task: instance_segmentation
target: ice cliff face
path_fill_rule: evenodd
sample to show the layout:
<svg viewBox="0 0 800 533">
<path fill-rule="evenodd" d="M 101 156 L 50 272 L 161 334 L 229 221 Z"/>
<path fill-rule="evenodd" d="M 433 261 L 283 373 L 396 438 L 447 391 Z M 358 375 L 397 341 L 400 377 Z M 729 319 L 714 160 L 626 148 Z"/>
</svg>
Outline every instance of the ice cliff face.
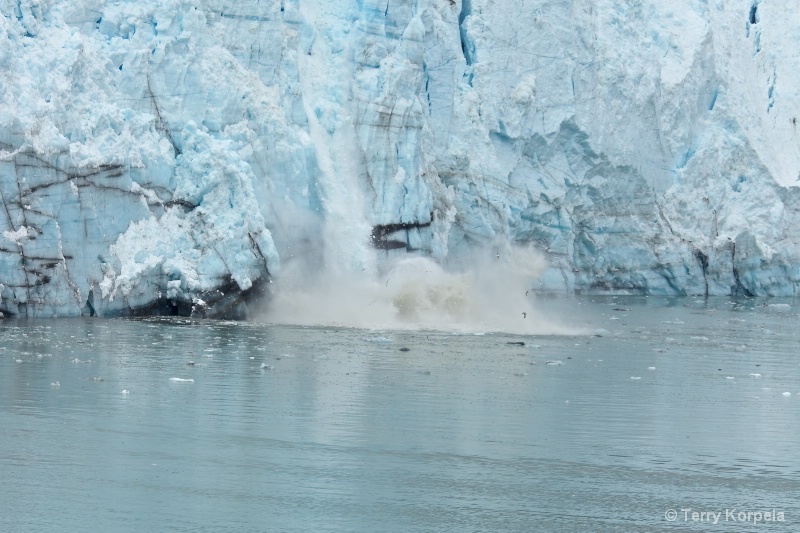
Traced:
<svg viewBox="0 0 800 533">
<path fill-rule="evenodd" d="M 114 1 L 0 0 L 0 311 L 29 316 L 170 312 L 227 315 L 301 255 L 332 270 L 375 271 L 375 249 L 385 257 L 417 251 L 447 263 L 477 244 L 531 243 L 546 254 L 551 266 L 539 282 L 543 289 L 671 294 L 794 295 L 800 281 L 800 148 L 797 122 L 800 111 L 800 14 L 787 3 L 764 0 L 589 1 L 503 0 L 220 0 Z"/>
</svg>

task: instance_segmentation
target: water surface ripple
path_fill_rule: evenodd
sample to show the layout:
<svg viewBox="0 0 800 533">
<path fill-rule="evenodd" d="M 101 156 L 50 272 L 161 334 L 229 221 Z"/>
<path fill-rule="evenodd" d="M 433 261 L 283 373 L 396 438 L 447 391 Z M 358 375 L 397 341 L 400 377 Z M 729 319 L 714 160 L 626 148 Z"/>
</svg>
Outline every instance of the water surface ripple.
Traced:
<svg viewBox="0 0 800 533">
<path fill-rule="evenodd" d="M 528 336 L 317 328 L 159 318 L 138 320 L 3 320 L 0 328 L 0 530 L 80 532 L 443 531 L 800 531 L 800 362 L 795 302 L 622 298 L 540 301 L 538 305 L 564 309 L 576 324 L 601 331 L 602 336 Z M 784 512 L 784 523 L 725 522 L 725 509 Z M 681 509 L 724 513 L 719 524 L 686 520 Z M 675 522 L 664 518 L 668 509 L 679 511 Z"/>
</svg>

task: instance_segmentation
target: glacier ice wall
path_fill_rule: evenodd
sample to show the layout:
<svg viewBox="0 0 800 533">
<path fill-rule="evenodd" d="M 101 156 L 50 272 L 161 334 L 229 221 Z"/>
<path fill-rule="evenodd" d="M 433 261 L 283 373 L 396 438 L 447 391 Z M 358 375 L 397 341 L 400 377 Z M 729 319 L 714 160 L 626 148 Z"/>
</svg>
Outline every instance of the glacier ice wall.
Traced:
<svg viewBox="0 0 800 533">
<path fill-rule="evenodd" d="M 300 257 L 331 270 L 376 272 L 376 249 L 385 258 L 416 251 L 446 263 L 467 255 L 473 245 L 531 244 L 546 254 L 550 266 L 538 283 L 541 289 L 669 294 L 793 295 L 800 280 L 798 95 L 800 15 L 787 4 L 765 0 L 678 0 L 674 2 L 590 0 L 214 0 L 116 1 L 0 0 L 0 311 L 29 316 L 171 312 L 228 315 Z"/>
</svg>

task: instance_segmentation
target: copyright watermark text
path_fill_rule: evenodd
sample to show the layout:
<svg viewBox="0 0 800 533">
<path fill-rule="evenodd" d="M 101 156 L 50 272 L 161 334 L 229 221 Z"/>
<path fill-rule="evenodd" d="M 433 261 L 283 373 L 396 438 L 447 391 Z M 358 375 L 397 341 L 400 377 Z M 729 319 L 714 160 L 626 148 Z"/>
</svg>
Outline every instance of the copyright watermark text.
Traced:
<svg viewBox="0 0 800 533">
<path fill-rule="evenodd" d="M 707 523 L 714 525 L 724 522 L 759 524 L 777 522 L 785 522 L 785 517 L 784 512 L 773 509 L 755 511 L 732 508 L 717 511 L 711 510 L 700 510 L 689 508 L 680 508 L 679 510 L 673 509 L 669 509 L 665 511 L 664 516 L 667 521 L 672 522 L 677 521 Z"/>
</svg>

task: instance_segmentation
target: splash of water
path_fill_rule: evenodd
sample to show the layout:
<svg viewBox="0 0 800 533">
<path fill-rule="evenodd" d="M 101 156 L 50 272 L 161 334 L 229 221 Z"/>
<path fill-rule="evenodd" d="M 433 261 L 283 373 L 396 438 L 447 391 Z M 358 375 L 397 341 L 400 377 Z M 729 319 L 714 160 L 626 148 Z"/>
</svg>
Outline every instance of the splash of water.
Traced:
<svg viewBox="0 0 800 533">
<path fill-rule="evenodd" d="M 544 261 L 531 249 L 516 248 L 501 255 L 475 254 L 464 263 L 468 267 L 448 272 L 431 259 L 423 257 L 406 257 L 398 260 L 382 273 L 375 275 L 366 272 L 318 272 L 309 277 L 307 269 L 285 269 L 296 274 L 289 274 L 276 281 L 277 288 L 269 309 L 261 319 L 273 323 L 354 327 L 373 329 L 434 330 L 461 332 L 503 332 L 521 334 L 571 334 L 575 331 L 546 316 L 533 306 L 534 296 L 529 290 L 533 280 L 544 268 Z"/>
</svg>

